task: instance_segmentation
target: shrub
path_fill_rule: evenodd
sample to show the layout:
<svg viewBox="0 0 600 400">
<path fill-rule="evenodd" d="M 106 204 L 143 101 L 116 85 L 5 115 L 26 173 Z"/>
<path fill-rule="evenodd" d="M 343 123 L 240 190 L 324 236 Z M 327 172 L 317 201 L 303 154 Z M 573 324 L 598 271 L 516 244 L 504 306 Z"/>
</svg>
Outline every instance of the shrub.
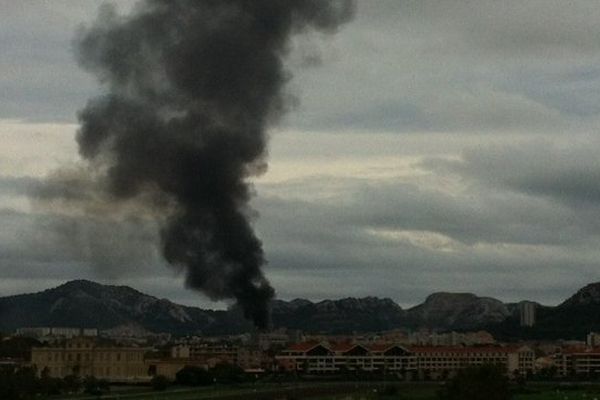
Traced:
<svg viewBox="0 0 600 400">
<path fill-rule="evenodd" d="M 154 391 L 162 391 L 166 390 L 169 384 L 169 380 L 164 376 L 160 375 L 156 375 L 158 376 L 153 377 L 151 381 L 151 385 Z"/>
<path fill-rule="evenodd" d="M 494 365 L 485 365 L 480 367 L 470 367 L 459 371 L 455 377 L 448 381 L 439 393 L 440 400 L 510 400 L 510 394 L 508 378 L 506 377 L 502 368 Z"/>
<path fill-rule="evenodd" d="M 204 386 L 209 385 L 213 383 L 213 379 L 211 374 L 203 368 L 188 366 L 186 366 L 176 374 L 176 383 L 181 385 L 190 386 Z"/>
</svg>

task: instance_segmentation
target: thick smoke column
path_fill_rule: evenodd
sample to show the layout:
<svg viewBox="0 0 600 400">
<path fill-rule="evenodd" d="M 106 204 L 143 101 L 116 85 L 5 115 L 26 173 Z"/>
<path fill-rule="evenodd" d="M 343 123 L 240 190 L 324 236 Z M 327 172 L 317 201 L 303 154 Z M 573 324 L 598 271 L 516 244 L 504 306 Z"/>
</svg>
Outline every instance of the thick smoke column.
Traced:
<svg viewBox="0 0 600 400">
<path fill-rule="evenodd" d="M 260 269 L 265 260 L 261 243 L 250 226 L 248 205 L 250 191 L 246 178 L 264 171 L 267 139 L 266 129 L 286 111 L 286 97 L 282 89 L 289 77 L 281 62 L 288 52 L 290 37 L 310 28 L 330 33 L 354 14 L 352 0 L 146 0 L 139 3 L 129 17 L 118 16 L 110 7 L 103 7 L 95 25 L 80 33 L 76 41 L 81 66 L 97 75 L 106 90 L 105 95 L 91 100 L 79 115 L 81 126 L 77 138 L 81 155 L 105 175 L 103 188 L 115 199 L 152 198 L 168 199 L 159 203 L 166 220 L 161 235 L 164 256 L 169 263 L 186 269 L 186 285 L 204 292 L 213 299 L 233 298 L 260 328 L 268 323 L 268 303 L 275 293 Z"/>
</svg>

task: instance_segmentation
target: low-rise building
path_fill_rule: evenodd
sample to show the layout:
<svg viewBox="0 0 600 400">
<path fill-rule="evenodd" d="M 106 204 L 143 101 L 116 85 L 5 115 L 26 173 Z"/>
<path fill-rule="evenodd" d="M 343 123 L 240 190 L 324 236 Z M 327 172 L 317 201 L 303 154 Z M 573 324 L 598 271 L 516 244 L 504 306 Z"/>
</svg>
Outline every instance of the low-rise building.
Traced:
<svg viewBox="0 0 600 400">
<path fill-rule="evenodd" d="M 590 332 L 586 337 L 586 345 L 589 347 L 599 347 L 600 345 L 600 334 L 596 332 Z"/>
<path fill-rule="evenodd" d="M 566 348 L 554 355 L 554 362 L 560 376 L 581 375 L 600 374 L 600 348 L 596 347 L 572 347 L 570 348 Z"/>
<path fill-rule="evenodd" d="M 487 346 L 459 347 L 461 346 L 443 347 L 429 346 L 431 347 L 415 347 L 411 348 L 412 352 L 416 356 L 419 370 L 435 372 L 438 371 L 452 371 L 469 366 L 476 366 L 493 364 L 502 366 L 509 373 L 513 373 L 517 371 L 522 374 L 530 373 L 534 371 L 535 365 L 535 355 L 533 350 L 527 346 L 515 347 Z"/>
<path fill-rule="evenodd" d="M 218 364 L 229 364 L 236 365 L 245 370 L 254 370 L 266 367 L 270 361 L 264 352 L 256 348 L 240 346 L 227 343 L 191 343 L 189 344 L 179 344 L 172 347 L 170 354 L 172 360 L 171 364 L 181 363 L 183 361 L 188 360 L 194 364 L 206 366 L 211 368 Z"/>
<path fill-rule="evenodd" d="M 54 337 L 69 338 L 80 336 L 94 337 L 98 336 L 98 330 L 94 328 L 84 328 L 62 327 L 23 327 L 16 330 L 17 336 L 22 336 L 36 338 L 41 338 L 50 336 Z"/>
<path fill-rule="evenodd" d="M 75 374 L 81 376 L 93 376 L 113 382 L 141 382 L 151 380 L 144 359 L 144 354 L 151 349 L 136 347 L 119 347 L 109 342 L 104 342 L 90 337 L 76 337 L 51 346 L 32 348 L 31 357 L 31 362 L 37 369 L 40 374 L 44 372 L 52 377 L 63 378 L 68 375 Z"/>
<path fill-rule="evenodd" d="M 276 361 L 281 369 L 289 371 L 299 371 L 309 373 L 331 373 L 346 370 L 378 371 L 397 372 L 416 369 L 416 358 L 405 348 L 399 345 L 389 344 L 367 346 L 367 345 L 348 343 L 334 344 L 307 342 L 293 345 L 276 356 Z"/>
<path fill-rule="evenodd" d="M 289 371 L 299 371 L 309 373 L 332 373 L 348 370 L 379 371 L 386 372 L 421 371 L 436 373 L 455 371 L 463 367 L 490 364 L 500 365 L 510 374 L 517 372 L 523 374 L 533 371 L 535 358 L 533 350 L 526 346 L 514 347 L 489 346 L 485 347 L 462 347 L 458 346 L 448 347 L 431 346 L 427 347 L 406 347 L 395 344 L 378 344 L 368 345 L 347 343 L 337 344 L 307 342 L 293 345 L 276 356 L 276 361 L 281 369 Z"/>
</svg>

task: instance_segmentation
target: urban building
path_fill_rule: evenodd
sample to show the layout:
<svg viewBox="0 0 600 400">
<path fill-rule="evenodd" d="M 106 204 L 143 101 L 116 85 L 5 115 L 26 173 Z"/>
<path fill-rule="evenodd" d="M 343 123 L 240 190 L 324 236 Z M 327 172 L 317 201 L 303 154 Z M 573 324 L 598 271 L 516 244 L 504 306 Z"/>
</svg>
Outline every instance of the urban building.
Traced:
<svg viewBox="0 0 600 400">
<path fill-rule="evenodd" d="M 589 347 L 600 347 L 600 334 L 595 332 L 590 332 L 586 337 L 586 345 Z"/>
<path fill-rule="evenodd" d="M 302 336 L 302 332 L 297 330 L 293 330 L 279 329 L 279 330 L 268 332 L 262 333 L 258 333 L 256 337 L 256 343 L 259 349 L 266 351 L 272 349 L 280 349 L 285 347 L 291 343 L 295 343 L 300 341 Z"/>
<path fill-rule="evenodd" d="M 282 370 L 291 371 L 299 371 L 307 373 L 331 373 L 346 370 L 380 371 L 397 372 L 416 369 L 416 359 L 407 349 L 399 345 L 388 344 L 367 346 L 367 345 L 347 343 L 334 344 L 308 342 L 292 345 L 275 357 L 277 363 Z"/>
<path fill-rule="evenodd" d="M 236 364 L 236 361 L 239 347 L 227 342 L 215 343 L 208 342 L 206 343 L 201 343 L 179 344 L 171 348 L 171 357 L 175 359 L 182 358 L 187 358 L 199 362 L 209 363 L 210 360 L 213 363 L 221 363 Z"/>
<path fill-rule="evenodd" d="M 580 375 L 600 374 L 600 348 L 588 347 L 577 347 L 573 348 L 567 348 L 554 355 L 554 361 L 557 371 L 560 376 Z"/>
<path fill-rule="evenodd" d="M 61 327 L 24 327 L 16 330 L 16 334 L 20 336 L 36 338 L 41 338 L 50 336 L 64 338 L 71 338 L 79 336 L 95 337 L 98 336 L 98 330 L 94 328 L 83 328 Z"/>
<path fill-rule="evenodd" d="M 293 345 L 276 356 L 276 361 L 281 369 L 289 371 L 299 371 L 309 373 L 333 373 L 346 370 L 381 371 L 388 372 L 421 371 L 432 373 L 438 373 L 454 371 L 469 366 L 488 364 L 494 364 L 503 366 L 508 374 L 516 373 L 525 374 L 534 371 L 535 356 L 533 350 L 526 346 L 518 347 L 502 347 L 498 346 L 476 347 L 463 347 L 459 346 L 445 347 L 436 346 L 420 347 L 406 347 L 395 344 L 379 344 L 367 345 L 346 343 L 335 344 L 307 342 Z"/>
<path fill-rule="evenodd" d="M 135 347 L 119 347 L 109 342 L 105 342 L 89 337 L 76 337 L 48 347 L 34 347 L 31 351 L 31 364 L 36 367 L 39 374 L 47 373 L 52 377 L 63 378 L 68 375 L 93 376 L 113 382 L 142 382 L 150 380 L 147 367 L 144 358 L 145 353 L 151 349 Z"/>
<path fill-rule="evenodd" d="M 512 374 L 516 371 L 521 374 L 532 373 L 535 367 L 535 355 L 533 350 L 527 346 L 517 347 L 484 346 L 464 347 L 459 346 L 445 347 L 428 346 L 430 347 L 414 347 L 410 349 L 417 359 L 417 370 L 433 372 L 454 371 L 469 366 L 477 366 L 489 364 L 499 365 L 506 369 L 507 372 Z"/>
<path fill-rule="evenodd" d="M 535 325 L 536 317 L 536 303 L 527 301 L 524 301 L 519 304 L 520 326 L 524 327 L 531 327 Z"/>
</svg>

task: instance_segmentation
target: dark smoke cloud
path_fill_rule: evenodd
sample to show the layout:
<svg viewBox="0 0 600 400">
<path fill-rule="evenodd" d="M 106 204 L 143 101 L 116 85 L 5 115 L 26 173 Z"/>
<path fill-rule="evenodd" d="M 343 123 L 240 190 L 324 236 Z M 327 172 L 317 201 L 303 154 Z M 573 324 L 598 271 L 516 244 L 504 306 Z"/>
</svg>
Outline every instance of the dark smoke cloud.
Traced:
<svg viewBox="0 0 600 400">
<path fill-rule="evenodd" d="M 111 7 L 103 7 L 95 25 L 79 33 L 76 43 L 80 65 L 97 75 L 106 90 L 104 95 L 91 100 L 79 114 L 81 125 L 77 138 L 81 155 L 97 170 L 105 174 L 106 190 L 115 200 L 133 199 L 152 193 L 171 198 L 164 210 L 167 217 L 161 232 L 163 255 L 169 263 L 185 269 L 187 286 L 203 291 L 213 299 L 234 298 L 248 316 L 261 328 L 268 323 L 268 304 L 275 293 L 261 270 L 265 260 L 260 240 L 256 237 L 249 220 L 253 213 L 247 204 L 252 193 L 246 179 L 264 171 L 267 141 L 266 129 L 280 118 L 288 107 L 283 87 L 290 77 L 283 64 L 292 36 L 311 29 L 330 33 L 353 16 L 354 6 L 351 0 L 144 0 L 136 6 L 131 16 L 118 16 Z"/>
</svg>

